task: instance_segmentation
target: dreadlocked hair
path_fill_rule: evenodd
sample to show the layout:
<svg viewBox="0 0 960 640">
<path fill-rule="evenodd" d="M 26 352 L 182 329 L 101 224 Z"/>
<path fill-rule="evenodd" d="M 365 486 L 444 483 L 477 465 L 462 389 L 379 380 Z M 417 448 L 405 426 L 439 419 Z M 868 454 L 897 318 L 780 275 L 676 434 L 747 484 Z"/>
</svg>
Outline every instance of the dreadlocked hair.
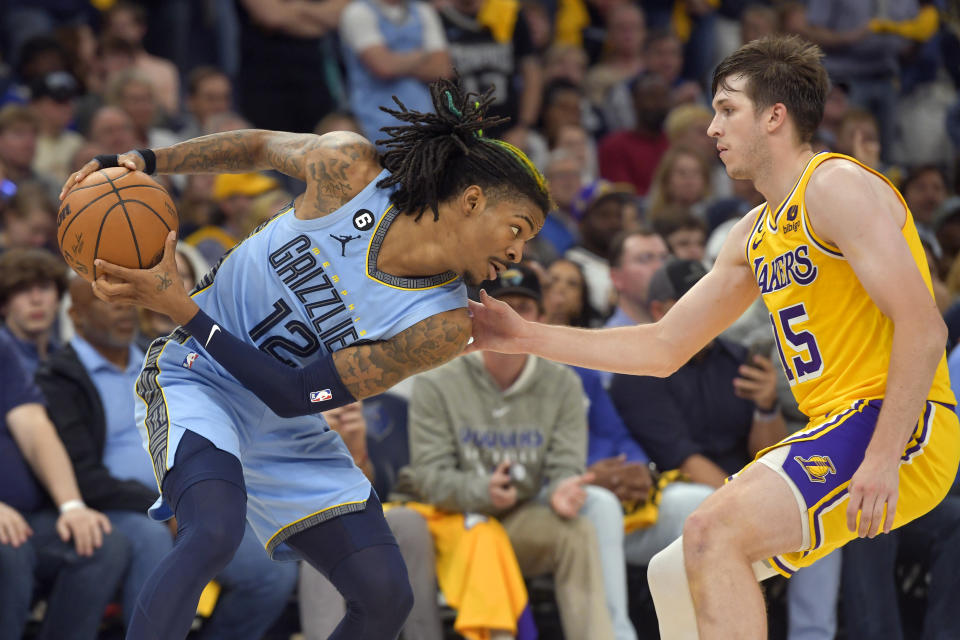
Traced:
<svg viewBox="0 0 960 640">
<path fill-rule="evenodd" d="M 543 176 L 521 150 L 503 141 L 482 136 L 483 130 L 508 122 L 508 118 L 484 115 L 493 101 L 492 88 L 482 94 L 464 93 L 457 83 L 441 79 L 429 85 L 435 113 L 426 113 L 410 110 L 394 95 L 393 99 L 399 109 L 379 108 L 407 124 L 381 128 L 390 137 L 376 142 L 387 147 L 380 162 L 391 174 L 377 183 L 378 188 L 397 186 L 390 200 L 398 210 L 420 219 L 428 207 L 433 211 L 434 221 L 439 220 L 439 204 L 473 184 L 494 192 L 503 190 L 529 199 L 546 214 L 551 208 L 550 196 Z"/>
</svg>

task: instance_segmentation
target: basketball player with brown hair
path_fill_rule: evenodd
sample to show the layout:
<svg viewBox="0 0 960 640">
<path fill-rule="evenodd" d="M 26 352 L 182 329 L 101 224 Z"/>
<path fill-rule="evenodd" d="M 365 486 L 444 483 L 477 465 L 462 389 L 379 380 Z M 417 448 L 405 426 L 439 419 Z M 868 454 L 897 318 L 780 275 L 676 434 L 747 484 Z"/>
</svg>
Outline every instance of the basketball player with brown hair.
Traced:
<svg viewBox="0 0 960 640">
<path fill-rule="evenodd" d="M 944 357 L 946 329 L 934 303 L 925 256 L 911 214 L 901 195 L 883 176 L 846 155 L 812 152 L 810 141 L 822 116 L 828 83 L 819 48 L 793 36 L 749 42 L 722 62 L 713 76 L 714 118 L 708 130 L 731 177 L 751 180 L 767 200 L 734 226 L 713 268 L 656 323 L 595 331 L 527 322 L 487 295 L 473 309 L 475 349 L 532 353 L 571 364 L 637 375 L 668 376 L 741 315 L 760 294 L 769 310 L 781 363 L 802 411 L 811 419 L 807 428 L 758 453 L 757 459 L 711 496 L 687 519 L 683 536 L 653 559 L 648 573 L 663 638 L 763 638 L 766 634 L 764 602 L 756 582 L 777 573 L 788 576 L 858 536 L 872 537 L 913 520 L 938 504 L 952 485 L 960 458 L 960 433 Z"/>
</svg>

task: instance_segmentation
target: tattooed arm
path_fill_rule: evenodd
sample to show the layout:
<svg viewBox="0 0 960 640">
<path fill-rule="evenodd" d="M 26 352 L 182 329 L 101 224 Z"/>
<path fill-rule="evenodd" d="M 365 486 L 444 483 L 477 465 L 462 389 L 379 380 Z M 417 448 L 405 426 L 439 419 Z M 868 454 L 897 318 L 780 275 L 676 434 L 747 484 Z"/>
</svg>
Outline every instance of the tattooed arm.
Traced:
<svg viewBox="0 0 960 640">
<path fill-rule="evenodd" d="M 350 132 L 332 132 L 322 136 L 262 130 L 239 130 L 203 136 L 155 150 L 157 173 L 239 173 L 273 169 L 298 179 L 307 184 L 304 200 L 318 216 L 333 211 L 365 187 L 380 171 L 378 155 L 373 145 L 363 137 Z M 67 179 L 60 199 L 76 184 L 101 167 L 95 158 Z M 117 157 L 119 164 L 130 169 L 145 170 L 145 162 L 139 154 L 130 152 Z"/>
</svg>

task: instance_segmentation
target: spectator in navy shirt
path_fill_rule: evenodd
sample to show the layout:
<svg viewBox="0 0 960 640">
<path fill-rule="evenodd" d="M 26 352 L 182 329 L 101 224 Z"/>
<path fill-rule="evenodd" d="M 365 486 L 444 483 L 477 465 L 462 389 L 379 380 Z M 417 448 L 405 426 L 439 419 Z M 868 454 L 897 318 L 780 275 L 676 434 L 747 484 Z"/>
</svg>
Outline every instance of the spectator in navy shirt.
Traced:
<svg viewBox="0 0 960 640">
<path fill-rule="evenodd" d="M 91 640 L 95 638 L 105 608 L 115 591 L 129 560 L 129 548 L 124 538 L 112 532 L 106 516 L 85 506 L 81 499 L 70 461 L 43 407 L 41 394 L 25 372 L 8 337 L 0 336 L 0 463 L 0 638 L 22 638 L 36 583 L 52 583 L 43 624 L 37 638 Z"/>
</svg>

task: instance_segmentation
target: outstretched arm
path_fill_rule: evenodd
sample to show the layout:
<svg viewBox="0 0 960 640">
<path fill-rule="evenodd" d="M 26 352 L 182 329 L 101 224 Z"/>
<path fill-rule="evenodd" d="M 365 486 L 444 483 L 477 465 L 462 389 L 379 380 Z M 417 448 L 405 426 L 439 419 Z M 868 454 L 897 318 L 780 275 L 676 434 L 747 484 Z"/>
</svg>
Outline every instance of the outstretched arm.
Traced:
<svg viewBox="0 0 960 640">
<path fill-rule="evenodd" d="M 340 131 L 323 135 L 305 134 L 250 129 L 213 134 L 192 139 L 171 146 L 153 150 L 156 157 L 156 173 L 240 173 L 265 170 L 277 170 L 307 183 L 304 201 L 316 207 L 321 214 L 335 210 L 369 183 L 380 171 L 377 152 L 371 143 L 357 134 Z M 61 200 L 71 188 L 102 166 L 97 159 L 93 159 L 68 178 L 60 194 Z M 119 155 L 118 164 L 132 170 L 146 170 L 145 161 L 140 154 L 132 152 Z"/>
<path fill-rule="evenodd" d="M 635 375 L 668 376 L 677 369 L 745 311 L 758 295 L 756 281 L 746 262 L 745 243 L 755 216 L 747 215 L 731 231 L 713 269 L 672 307 L 666 316 L 657 323 L 599 330 L 583 329 L 525 321 L 504 303 L 493 299 L 482 291 L 481 304 L 471 303 L 474 342 L 470 350 L 489 350 L 510 353 L 530 353 L 563 363 L 595 369 Z"/>
</svg>

